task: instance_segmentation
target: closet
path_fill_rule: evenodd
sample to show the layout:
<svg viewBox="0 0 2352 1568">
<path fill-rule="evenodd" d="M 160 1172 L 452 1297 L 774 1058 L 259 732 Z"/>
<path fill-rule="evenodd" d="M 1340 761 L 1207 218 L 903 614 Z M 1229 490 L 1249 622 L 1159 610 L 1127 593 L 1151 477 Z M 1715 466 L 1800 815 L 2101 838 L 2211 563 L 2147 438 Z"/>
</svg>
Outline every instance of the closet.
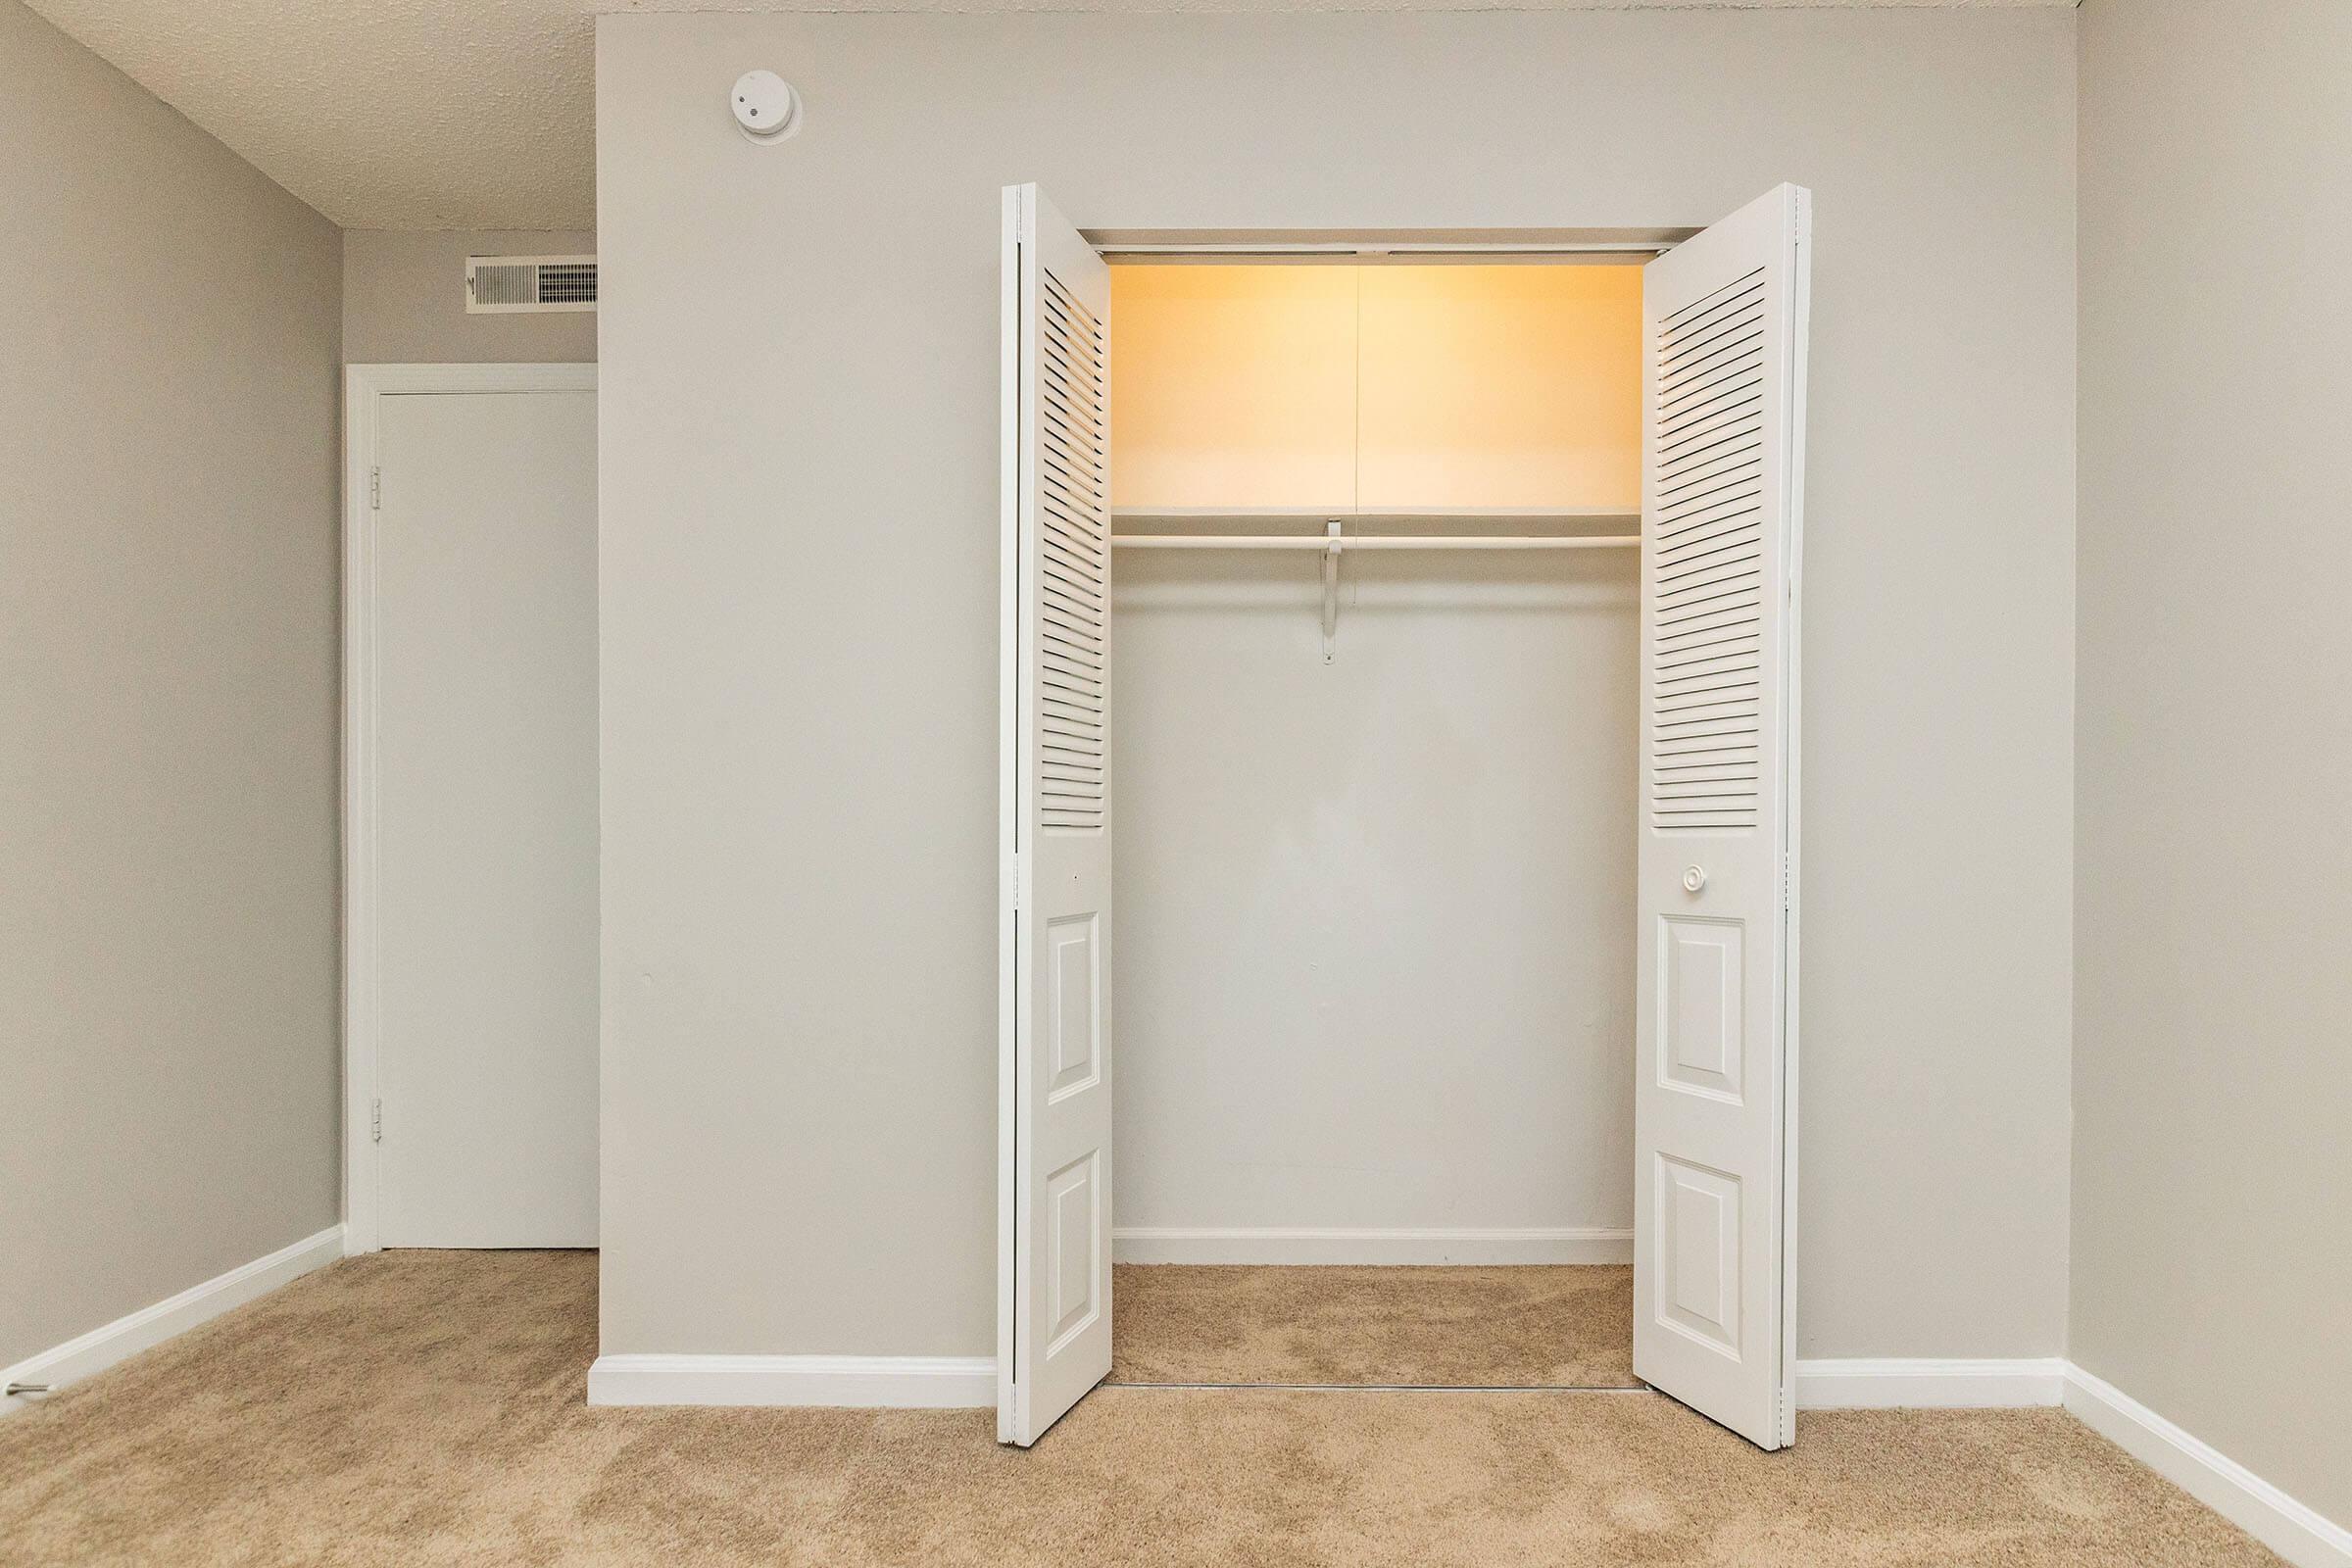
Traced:
<svg viewBox="0 0 2352 1568">
<path fill-rule="evenodd" d="M 1801 470 L 1805 195 L 1788 186 L 1660 255 L 1564 245 L 1425 256 L 1101 255 L 1031 186 L 1006 191 L 1004 392 L 1000 1438 L 1026 1445 L 1097 1383 L 1653 1384 L 1770 1447 L 1791 1441 L 1788 1109 L 1793 1091 L 1794 587 Z M 1434 1335 L 1373 1332 L 1419 1313 Z"/>
<path fill-rule="evenodd" d="M 1120 1303 L 1113 1382 L 1628 1384 L 1625 1277 L 1456 1265 L 1624 1263 L 1631 1218 L 1631 1054 L 1636 551 L 1639 501 L 1640 271 L 1637 265 L 1133 263 L 1112 266 L 1113 751 L 1120 764 L 1113 845 L 1119 1094 L 1114 1120 L 1114 1293 Z M 1541 1356 L 1442 1340 L 1462 1317 L 1552 1311 L 1567 1329 Z M 1227 548 L 1224 539 L 1320 541 L 1335 523 L 1343 540 L 1438 540 L 1398 552 Z M 1458 542 L 1592 543 L 1575 550 L 1454 548 Z"/>
</svg>

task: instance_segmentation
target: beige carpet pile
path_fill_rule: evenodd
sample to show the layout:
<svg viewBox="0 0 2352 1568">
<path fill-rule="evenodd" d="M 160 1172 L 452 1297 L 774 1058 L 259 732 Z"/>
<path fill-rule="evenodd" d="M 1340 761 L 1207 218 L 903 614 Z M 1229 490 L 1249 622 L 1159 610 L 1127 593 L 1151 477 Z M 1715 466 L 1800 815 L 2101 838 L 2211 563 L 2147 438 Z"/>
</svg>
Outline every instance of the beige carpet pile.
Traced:
<svg viewBox="0 0 2352 1568">
<path fill-rule="evenodd" d="M 1112 1383 L 1478 1388 L 1627 1388 L 1639 1386 L 1631 1368 L 1632 1270 L 1625 1266 L 1395 1267 L 1225 1265 L 1116 1265 Z"/>
<path fill-rule="evenodd" d="M 585 1253 L 392 1253 L 342 1262 L 0 1424 L 0 1560 L 8 1564 L 599 1565 L 1150 1565 L 1625 1568 L 1655 1564 L 1847 1568 L 2207 1568 L 2277 1561 L 2233 1529 L 2058 1411 L 1807 1414 L 1795 1450 L 1768 1456 L 1656 1395 L 1637 1394 L 1100 1390 L 1029 1453 L 999 1449 L 988 1412 L 589 1409 L 583 1381 L 596 1345 L 595 1258 Z"/>
</svg>

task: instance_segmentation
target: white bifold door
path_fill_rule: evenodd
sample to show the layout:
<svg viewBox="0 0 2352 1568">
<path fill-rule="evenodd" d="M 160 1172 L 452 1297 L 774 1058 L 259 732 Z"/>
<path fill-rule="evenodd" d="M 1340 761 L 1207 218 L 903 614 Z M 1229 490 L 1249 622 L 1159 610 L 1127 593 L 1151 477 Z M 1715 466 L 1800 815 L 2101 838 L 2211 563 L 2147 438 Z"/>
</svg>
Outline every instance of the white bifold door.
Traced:
<svg viewBox="0 0 2352 1568">
<path fill-rule="evenodd" d="M 1001 1254 L 1012 1264 L 1000 1284 L 999 1439 L 1029 1446 L 1109 1372 L 1111 1353 L 1111 1143 L 1108 424 L 1109 281 L 1106 264 L 1031 185 L 1004 190 L 1002 568 L 1001 1081 Z"/>
<path fill-rule="evenodd" d="M 1801 495 L 1808 195 L 1785 186 L 1649 264 L 1644 283 L 1642 682 L 1638 874 L 1636 1373 L 1766 1448 L 1792 1442 L 1796 570 Z M 1031 185 L 1004 191 L 1002 617 L 1000 1439 L 1028 1446 L 1108 1373 L 1111 1353 L 1111 1170 L 1108 380 L 1109 284 L 1105 263 Z"/>
<path fill-rule="evenodd" d="M 1636 1375 L 1768 1449 L 1792 1443 L 1797 639 L 1797 569 L 1802 489 L 1809 193 L 1785 185 L 1647 265 L 1643 292 L 1643 508 L 1636 1121 Z"/>
</svg>

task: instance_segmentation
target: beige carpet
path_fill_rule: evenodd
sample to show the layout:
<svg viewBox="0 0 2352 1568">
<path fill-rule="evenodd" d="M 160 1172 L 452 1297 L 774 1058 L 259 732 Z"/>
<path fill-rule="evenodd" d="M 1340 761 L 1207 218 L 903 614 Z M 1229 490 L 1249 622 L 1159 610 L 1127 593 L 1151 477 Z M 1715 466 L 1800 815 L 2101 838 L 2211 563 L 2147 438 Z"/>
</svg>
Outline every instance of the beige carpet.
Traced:
<svg viewBox="0 0 2352 1568">
<path fill-rule="evenodd" d="M 344 1262 L 0 1424 L 0 1560 L 9 1564 L 629 1565 L 1153 1565 L 1628 1568 L 1650 1564 L 1886 1568 L 2184 1568 L 2277 1562 L 2244 1537 L 2058 1411 L 1806 1415 L 1795 1450 L 1768 1456 L 1656 1395 L 1098 1391 L 1033 1452 L 998 1449 L 989 1413 L 587 1409 L 582 1395 L 596 1337 L 594 1258 L 585 1254 L 398 1253 Z"/>
<path fill-rule="evenodd" d="M 1115 1269 L 1113 1383 L 1540 1388 L 1634 1388 L 1630 1266 L 1434 1267 L 1117 1265 Z"/>
</svg>

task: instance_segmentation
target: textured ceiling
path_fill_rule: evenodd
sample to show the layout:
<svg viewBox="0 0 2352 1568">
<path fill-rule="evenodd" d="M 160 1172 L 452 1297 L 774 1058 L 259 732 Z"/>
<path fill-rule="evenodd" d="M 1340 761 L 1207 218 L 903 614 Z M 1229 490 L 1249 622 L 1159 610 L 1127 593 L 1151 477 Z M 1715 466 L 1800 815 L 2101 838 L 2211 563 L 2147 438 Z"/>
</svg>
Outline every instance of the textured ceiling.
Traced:
<svg viewBox="0 0 2352 1568">
<path fill-rule="evenodd" d="M 2073 6 L 2077 0 L 738 0 L 718 5 L 706 0 L 29 0 L 31 6 L 337 223 L 362 228 L 593 228 L 593 15 L 599 11 L 1215 11 L 1697 8 L 1973 4 Z"/>
</svg>

